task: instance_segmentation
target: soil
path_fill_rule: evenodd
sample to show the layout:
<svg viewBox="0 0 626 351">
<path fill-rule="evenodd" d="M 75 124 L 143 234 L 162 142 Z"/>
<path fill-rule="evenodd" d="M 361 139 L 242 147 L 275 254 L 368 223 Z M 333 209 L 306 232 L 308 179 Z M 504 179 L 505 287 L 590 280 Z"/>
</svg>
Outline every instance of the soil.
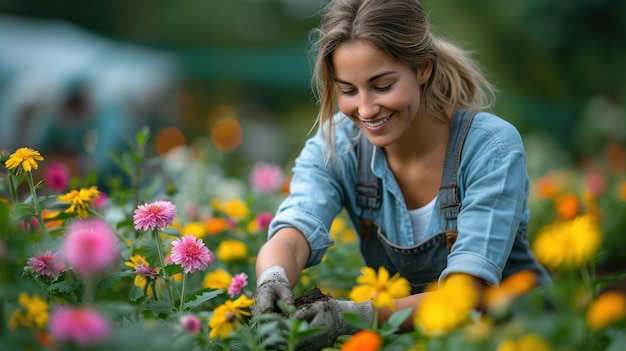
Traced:
<svg viewBox="0 0 626 351">
<path fill-rule="evenodd" d="M 316 287 L 306 292 L 297 298 L 296 297 L 294 304 L 297 309 L 303 306 L 311 304 L 317 301 L 327 301 L 333 298 L 332 296 L 325 294 L 317 287 Z"/>
</svg>

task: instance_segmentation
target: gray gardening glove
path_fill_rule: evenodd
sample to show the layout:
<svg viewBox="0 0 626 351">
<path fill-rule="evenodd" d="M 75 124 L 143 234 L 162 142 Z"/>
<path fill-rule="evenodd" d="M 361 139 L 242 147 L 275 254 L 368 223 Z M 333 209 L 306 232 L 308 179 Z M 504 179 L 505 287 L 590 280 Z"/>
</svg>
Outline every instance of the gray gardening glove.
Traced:
<svg viewBox="0 0 626 351">
<path fill-rule="evenodd" d="M 299 319 L 307 321 L 310 326 L 324 326 L 325 329 L 317 333 L 299 340 L 296 346 L 296 350 L 309 351 L 320 350 L 326 347 L 332 347 L 335 343 L 338 337 L 342 335 L 351 335 L 358 331 L 356 327 L 349 325 L 344 319 L 341 314 L 344 312 L 349 312 L 357 314 L 366 322 L 371 323 L 373 316 L 373 307 L 371 301 L 361 303 L 357 303 L 350 301 L 342 301 L 329 298 L 330 299 L 317 301 L 310 304 L 299 307 L 296 311 L 295 316 Z"/>
<path fill-rule="evenodd" d="M 294 294 L 291 286 L 287 278 L 285 270 L 279 266 L 270 266 L 264 270 L 259 276 L 257 280 L 257 287 L 251 296 L 255 301 L 251 308 L 253 315 L 256 316 L 266 313 L 275 312 L 279 313 L 283 312 L 276 303 L 280 300 L 287 305 L 294 305 Z"/>
</svg>

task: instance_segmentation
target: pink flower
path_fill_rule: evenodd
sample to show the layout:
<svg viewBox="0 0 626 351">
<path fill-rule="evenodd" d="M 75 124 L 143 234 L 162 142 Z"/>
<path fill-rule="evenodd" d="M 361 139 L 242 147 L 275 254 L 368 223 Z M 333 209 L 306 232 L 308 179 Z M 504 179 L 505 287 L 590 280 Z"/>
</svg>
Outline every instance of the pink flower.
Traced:
<svg viewBox="0 0 626 351">
<path fill-rule="evenodd" d="M 53 312 L 49 321 L 49 330 L 53 337 L 61 341 L 70 342 L 74 343 L 78 347 L 83 348 L 105 340 L 109 337 L 111 330 L 108 320 L 97 311 L 87 307 L 72 308 L 66 307 L 60 307 Z"/>
<path fill-rule="evenodd" d="M 65 164 L 57 162 L 53 162 L 46 168 L 44 178 L 48 186 L 52 189 L 56 191 L 61 191 L 65 190 L 69 182 L 70 176 L 70 170 Z"/>
<path fill-rule="evenodd" d="M 68 225 L 67 232 L 61 248 L 61 255 L 70 266 L 79 274 L 85 276 L 91 276 L 106 269 L 114 263 L 119 258 L 117 247 L 118 242 L 113 230 L 109 227 L 107 223 L 99 219 L 89 219 L 87 220 L 75 220 Z"/>
<path fill-rule="evenodd" d="M 284 180 L 284 175 L 280 167 L 274 163 L 256 162 L 252 169 L 249 179 L 252 189 L 259 194 L 270 194 L 280 189 Z"/>
<path fill-rule="evenodd" d="M 93 203 L 94 208 L 101 210 L 105 208 L 108 202 L 108 197 L 104 192 L 100 191 L 98 196 L 95 198 L 94 198 L 92 203 Z"/>
<path fill-rule="evenodd" d="M 262 230 L 267 230 L 271 221 L 273 218 L 273 214 L 269 212 L 261 212 L 257 215 L 256 219 L 258 227 Z"/>
<path fill-rule="evenodd" d="M 180 317 L 180 319 L 179 320 L 182 326 L 184 331 L 188 333 L 193 335 L 197 334 L 200 330 L 202 326 L 200 319 L 197 316 L 193 315 L 187 315 Z"/>
<path fill-rule="evenodd" d="M 56 279 L 65 268 L 65 265 L 59 263 L 56 257 L 58 253 L 47 250 L 45 253 L 31 257 L 27 261 L 27 268 L 37 276 L 41 276 L 52 279 Z"/>
<path fill-rule="evenodd" d="M 152 203 L 148 203 L 139 206 L 134 212 L 134 222 L 136 230 L 143 229 L 141 230 L 156 229 L 163 229 L 173 222 L 176 212 L 176 206 L 169 201 L 157 201 Z"/>
<path fill-rule="evenodd" d="M 229 294 L 231 298 L 240 293 L 243 288 L 247 285 L 247 274 L 243 273 L 239 273 L 241 274 L 236 274 L 232 279 L 228 290 L 228 294 Z"/>
<path fill-rule="evenodd" d="M 202 270 L 206 269 L 209 264 L 213 263 L 214 259 L 213 253 L 206 247 L 201 239 L 197 239 L 194 235 L 188 234 L 182 238 L 172 241 L 172 248 L 170 257 L 173 262 L 182 266 L 185 274 L 192 273 L 197 269 Z"/>
<path fill-rule="evenodd" d="M 150 268 L 150 267 L 143 263 L 141 263 L 135 266 L 135 273 L 140 276 L 149 280 L 153 280 L 157 278 L 158 278 L 158 272 L 154 269 Z"/>
</svg>

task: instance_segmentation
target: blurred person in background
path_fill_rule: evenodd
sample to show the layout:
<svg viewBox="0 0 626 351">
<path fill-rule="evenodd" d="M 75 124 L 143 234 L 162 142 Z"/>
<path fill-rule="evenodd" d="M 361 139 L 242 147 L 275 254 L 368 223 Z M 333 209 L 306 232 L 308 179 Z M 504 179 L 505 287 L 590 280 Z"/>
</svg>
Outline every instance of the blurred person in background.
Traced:
<svg viewBox="0 0 626 351">
<path fill-rule="evenodd" d="M 361 254 L 367 266 L 377 269 L 383 265 L 391 275 L 398 273 L 411 283 L 411 295 L 394 301 L 396 309 L 417 308 L 426 295 L 425 288 L 435 280 L 442 286 L 453 277 L 469 277 L 478 295 L 487 287 L 497 285 L 508 276 L 523 270 L 535 271 L 537 284 L 549 283 L 550 277 L 531 252 L 527 238 L 529 182 L 525 162 L 525 152 L 520 134 L 513 125 L 487 111 L 493 102 L 495 90 L 466 51 L 431 33 L 423 7 L 417 0 L 333 0 L 325 8 L 315 43 L 317 53 L 314 75 L 320 106 L 317 122 L 318 130 L 306 143 L 295 163 L 289 195 L 279 207 L 269 229 L 268 240 L 261 249 L 256 260 L 257 284 L 253 314 L 280 312 L 277 302 L 294 305 L 294 289 L 304 268 L 319 264 L 327 249 L 334 244 L 328 230 L 333 220 L 344 208 L 359 234 Z M 357 331 L 342 319 L 341 312 L 354 312 L 368 322 L 374 318 L 372 302 L 359 303 L 329 299 L 298 309 L 295 315 L 313 326 L 325 326 L 324 331 L 300 341 L 300 348 L 314 350 L 333 345 L 338 336 Z M 394 311 L 383 307 L 377 315 L 381 325 Z M 413 330 L 412 316 L 402 326 L 403 330 Z"/>
<path fill-rule="evenodd" d="M 165 116 L 165 102 L 172 92 L 178 78 L 178 67 L 174 59 L 168 55 L 137 46 L 104 39 L 63 20 L 45 20 L 9 15 L 0 15 L 0 109 L 0 148 L 11 152 L 20 147 L 34 148 L 46 155 L 46 166 L 58 161 L 67 165 L 74 176 L 83 176 L 92 171 L 98 171 L 100 183 L 104 181 L 105 176 L 117 171 L 108 153 L 126 151 L 128 147 L 124 137 L 130 137 L 143 126 Z"/>
</svg>

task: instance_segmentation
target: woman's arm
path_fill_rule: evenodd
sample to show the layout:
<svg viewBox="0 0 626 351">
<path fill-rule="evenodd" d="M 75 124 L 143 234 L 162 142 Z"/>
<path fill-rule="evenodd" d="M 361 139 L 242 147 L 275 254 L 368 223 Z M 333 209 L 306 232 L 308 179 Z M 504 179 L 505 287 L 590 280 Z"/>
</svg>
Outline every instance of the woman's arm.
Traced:
<svg viewBox="0 0 626 351">
<path fill-rule="evenodd" d="M 273 266 L 279 266 L 283 268 L 292 287 L 296 285 L 299 279 L 301 272 L 309 258 L 311 252 L 309 244 L 304 235 L 298 230 L 292 227 L 286 227 L 279 230 L 262 246 L 257 257 L 256 266 L 256 271 L 257 277 L 267 268 Z"/>
<path fill-rule="evenodd" d="M 395 304 L 395 309 L 383 308 L 379 309 L 378 320 L 378 324 L 381 325 L 396 311 L 408 308 L 412 309 L 410 316 L 406 319 L 400 327 L 400 331 L 410 331 L 414 329 L 414 323 L 415 313 L 427 295 L 432 292 L 424 292 L 393 300 Z M 483 292 L 487 285 L 481 280 L 472 276 L 462 273 L 456 273 L 450 275 L 447 280 L 453 279 L 457 276 L 463 276 L 470 277 L 473 283 L 473 287 L 476 291 L 478 295 L 478 302 L 474 308 L 482 309 L 483 301 L 482 297 Z"/>
</svg>

